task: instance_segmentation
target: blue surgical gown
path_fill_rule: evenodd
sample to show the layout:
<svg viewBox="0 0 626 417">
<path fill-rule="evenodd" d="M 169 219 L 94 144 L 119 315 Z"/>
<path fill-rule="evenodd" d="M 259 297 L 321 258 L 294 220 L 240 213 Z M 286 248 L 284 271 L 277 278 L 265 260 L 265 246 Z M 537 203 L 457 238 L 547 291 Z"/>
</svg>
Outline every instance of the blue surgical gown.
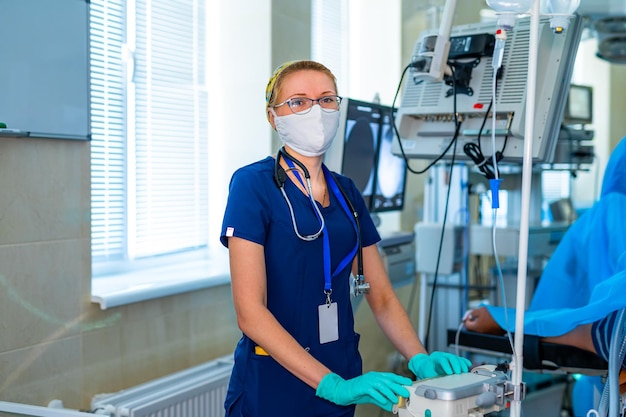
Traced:
<svg viewBox="0 0 626 417">
<path fill-rule="evenodd" d="M 599 200 L 571 225 L 545 267 L 524 318 L 524 334 L 543 337 L 558 336 L 569 332 L 579 325 L 596 322 L 611 313 L 626 307 L 626 138 L 624 138 L 613 151 L 606 168 Z M 488 310 L 501 328 L 506 329 L 507 325 L 504 308 L 487 306 Z M 515 309 L 508 309 L 508 328 L 513 331 L 515 326 Z"/>
<path fill-rule="evenodd" d="M 237 170 L 231 180 L 221 234 L 221 242 L 227 247 L 227 235 L 242 238 L 264 246 L 267 281 L 267 307 L 281 324 L 302 346 L 334 372 L 347 379 L 362 374 L 362 361 L 358 349 L 359 336 L 354 330 L 354 320 L 350 302 L 350 263 L 332 278 L 332 300 L 338 302 L 339 340 L 320 345 L 317 307 L 325 303 L 323 261 L 323 238 L 307 242 L 296 237 L 288 207 L 273 177 L 275 160 L 269 157 Z M 273 417 L 342 416 L 354 414 L 354 406 L 343 407 L 315 396 L 315 390 L 294 376 L 269 356 L 255 354 L 255 342 L 244 334 L 235 349 L 235 363 L 225 403 L 228 416 L 231 410 L 241 410 L 237 416 Z M 324 217 L 330 240 L 331 268 L 333 272 L 344 258 L 354 250 L 357 241 L 354 223 L 340 205 L 336 195 L 332 194 L 330 207 L 320 208 Z M 358 189 L 348 177 L 336 175 L 337 181 L 344 190 L 359 214 L 363 247 L 377 243 L 380 238 Z M 302 235 L 315 233 L 320 227 L 309 200 L 291 181 L 287 180 L 285 190 L 293 206 L 298 229 Z"/>
</svg>

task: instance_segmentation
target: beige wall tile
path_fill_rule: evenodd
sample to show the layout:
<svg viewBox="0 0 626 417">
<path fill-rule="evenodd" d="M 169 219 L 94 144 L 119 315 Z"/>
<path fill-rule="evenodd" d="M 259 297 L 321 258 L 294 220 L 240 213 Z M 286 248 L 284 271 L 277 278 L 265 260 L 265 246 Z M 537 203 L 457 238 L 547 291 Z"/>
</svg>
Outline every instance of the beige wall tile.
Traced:
<svg viewBox="0 0 626 417">
<path fill-rule="evenodd" d="M 82 389 L 82 397 L 85 404 L 89 403 L 94 395 L 106 393 L 116 392 L 123 388 L 122 380 L 124 365 L 122 359 L 121 326 L 112 326 L 110 327 L 84 332 L 82 338 L 82 354 L 83 360 L 81 368 L 83 384 Z"/>
<path fill-rule="evenodd" d="M 6 244 L 74 238 L 88 238 L 90 234 L 90 159 L 89 142 L 82 141 L 34 139 L 23 138 L 17 139 L 1 138 L 0 143 L 0 165 L 1 169 L 0 186 L 3 196 L 0 200 L 0 245 Z"/>
<path fill-rule="evenodd" d="M 0 381 L 0 398 L 5 401 L 17 402 L 45 406 L 53 399 L 63 399 L 66 407 L 80 407 L 81 375 L 80 371 L 81 357 L 81 343 L 78 335 L 60 340 L 0 354 L 0 373 L 3 377 Z"/>
<path fill-rule="evenodd" d="M 0 333 L 9 337 L 4 336 L 0 338 L 0 353 L 70 336 L 77 335 L 84 324 L 80 315 L 80 305 L 84 298 L 80 292 L 82 287 L 76 284 L 88 271 L 84 262 L 85 256 L 81 254 L 88 249 L 84 247 L 84 241 L 79 239 L 24 245 L 8 245 L 0 246 L 0 315 Z"/>
<path fill-rule="evenodd" d="M 123 386 L 128 387 L 191 366 L 189 358 L 189 318 L 188 313 L 183 313 L 164 316 L 157 316 L 149 320 L 125 322 L 122 327 L 121 338 L 121 350 L 123 366 Z"/>
</svg>

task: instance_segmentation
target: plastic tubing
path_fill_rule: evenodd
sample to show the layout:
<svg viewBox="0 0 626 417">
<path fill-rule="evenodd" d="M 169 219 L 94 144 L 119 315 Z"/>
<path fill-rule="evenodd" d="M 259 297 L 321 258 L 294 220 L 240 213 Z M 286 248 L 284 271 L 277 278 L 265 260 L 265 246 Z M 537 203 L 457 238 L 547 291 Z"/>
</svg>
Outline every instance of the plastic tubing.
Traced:
<svg viewBox="0 0 626 417">
<path fill-rule="evenodd" d="M 598 409 L 598 414 L 603 417 L 608 415 L 610 417 L 618 417 L 619 409 L 619 372 L 626 353 L 626 309 L 619 310 L 611 338 L 611 344 L 609 352 L 609 367 L 608 380 L 604 388 Z"/>
<path fill-rule="evenodd" d="M 619 409 L 619 374 L 626 350 L 626 338 L 624 337 L 626 332 L 626 309 L 621 309 L 615 324 L 615 328 L 612 336 L 609 363 L 610 368 L 609 375 L 609 398 L 610 402 L 609 411 L 609 417 L 618 417 Z"/>
</svg>

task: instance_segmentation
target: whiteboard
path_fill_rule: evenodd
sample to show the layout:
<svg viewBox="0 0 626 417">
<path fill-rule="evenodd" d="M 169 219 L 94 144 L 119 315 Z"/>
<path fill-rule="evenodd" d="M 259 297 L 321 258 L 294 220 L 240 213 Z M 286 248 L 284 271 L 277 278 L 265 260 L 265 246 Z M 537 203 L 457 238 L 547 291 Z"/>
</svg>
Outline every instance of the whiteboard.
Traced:
<svg viewBox="0 0 626 417">
<path fill-rule="evenodd" d="M 89 9 L 87 0 L 0 0 L 0 122 L 4 122 L 8 128 L 17 129 L 29 136 L 68 139 L 90 139 L 89 116 Z"/>
</svg>

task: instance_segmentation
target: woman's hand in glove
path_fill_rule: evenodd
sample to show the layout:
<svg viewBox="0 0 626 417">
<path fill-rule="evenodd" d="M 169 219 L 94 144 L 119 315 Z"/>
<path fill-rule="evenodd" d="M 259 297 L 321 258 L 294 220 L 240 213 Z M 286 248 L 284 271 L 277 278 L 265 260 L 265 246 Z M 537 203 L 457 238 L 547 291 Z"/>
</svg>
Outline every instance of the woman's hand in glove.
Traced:
<svg viewBox="0 0 626 417">
<path fill-rule="evenodd" d="M 415 374 L 418 379 L 430 378 L 441 375 L 459 374 L 468 371 L 471 363 L 468 359 L 444 352 L 435 351 L 429 355 L 424 353 L 418 354 L 411 358 L 408 364 L 409 370 Z"/>
<path fill-rule="evenodd" d="M 399 397 L 409 398 L 410 394 L 406 386 L 410 386 L 414 382 L 410 379 L 393 373 L 375 372 L 369 372 L 360 376 L 347 380 L 334 373 L 327 374 L 323 377 L 318 386 L 316 391 L 316 395 L 327 400 L 339 405 L 349 405 L 356 404 L 371 403 L 391 412 L 393 405 L 398 403 Z"/>
</svg>

